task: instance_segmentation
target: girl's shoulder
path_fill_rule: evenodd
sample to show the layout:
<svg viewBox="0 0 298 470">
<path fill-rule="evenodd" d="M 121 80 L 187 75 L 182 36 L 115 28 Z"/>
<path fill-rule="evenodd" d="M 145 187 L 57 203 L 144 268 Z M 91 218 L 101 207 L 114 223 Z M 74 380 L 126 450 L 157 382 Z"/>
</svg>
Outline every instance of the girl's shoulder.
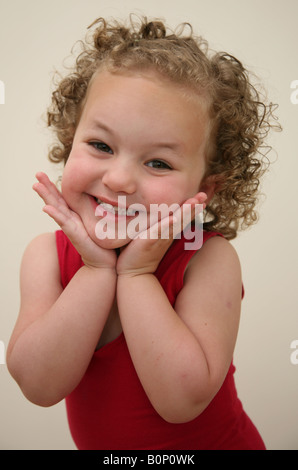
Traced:
<svg viewBox="0 0 298 470">
<path fill-rule="evenodd" d="M 184 280 L 184 286 L 188 284 L 193 287 L 193 291 L 197 292 L 198 284 L 203 288 L 204 292 L 209 294 L 210 298 L 216 294 L 222 294 L 220 296 L 232 299 L 237 303 L 239 298 L 242 299 L 244 292 L 242 280 L 241 264 L 237 253 L 234 247 L 228 240 L 221 236 L 214 236 L 207 239 L 201 248 L 196 252 L 189 262 L 185 271 Z"/>
<path fill-rule="evenodd" d="M 241 275 L 240 263 L 238 255 L 234 247 L 227 239 L 222 236 L 212 236 L 207 238 L 202 246 L 194 255 L 191 259 L 189 263 L 187 268 L 197 265 L 203 267 L 204 264 L 204 270 L 208 267 L 217 271 L 230 271 L 232 267 L 236 268 L 236 272 Z"/>
<path fill-rule="evenodd" d="M 60 283 L 60 273 L 59 266 L 56 243 L 56 238 L 55 233 L 44 233 L 35 237 L 27 246 L 24 252 L 21 265 L 21 282 L 23 286 L 29 287 L 33 286 L 46 288 L 46 284 L 49 288 L 49 285 Z"/>
<path fill-rule="evenodd" d="M 41 265 L 46 261 L 51 261 L 54 263 L 58 260 L 57 255 L 56 240 L 56 236 L 54 232 L 50 232 L 48 233 L 43 233 L 38 235 L 30 241 L 25 249 L 23 257 L 23 262 L 32 260 L 39 259 Z"/>
</svg>

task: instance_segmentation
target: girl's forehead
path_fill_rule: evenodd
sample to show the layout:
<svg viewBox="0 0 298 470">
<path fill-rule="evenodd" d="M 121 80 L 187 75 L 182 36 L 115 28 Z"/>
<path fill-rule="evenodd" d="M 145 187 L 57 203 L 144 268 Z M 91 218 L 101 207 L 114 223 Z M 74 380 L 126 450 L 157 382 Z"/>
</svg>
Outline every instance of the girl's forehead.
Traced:
<svg viewBox="0 0 298 470">
<path fill-rule="evenodd" d="M 142 104 L 146 105 L 148 111 L 152 108 L 157 107 L 159 103 L 161 109 L 166 105 L 174 111 L 177 106 L 177 113 L 183 113 L 186 109 L 201 119 L 203 116 L 206 121 L 209 117 L 209 100 L 202 90 L 196 90 L 183 84 L 177 83 L 165 76 L 152 69 L 147 70 L 120 70 L 116 72 L 112 72 L 107 69 L 100 69 L 94 75 L 89 85 L 85 100 L 85 104 L 92 105 L 97 99 L 106 102 L 117 101 L 118 98 L 126 99 L 127 103 L 141 108 Z"/>
</svg>

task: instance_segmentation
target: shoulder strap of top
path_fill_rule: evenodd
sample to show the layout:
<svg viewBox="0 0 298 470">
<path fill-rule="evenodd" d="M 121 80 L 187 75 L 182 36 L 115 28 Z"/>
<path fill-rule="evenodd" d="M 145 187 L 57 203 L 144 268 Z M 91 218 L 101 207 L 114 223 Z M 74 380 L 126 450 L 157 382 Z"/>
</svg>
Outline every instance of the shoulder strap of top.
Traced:
<svg viewBox="0 0 298 470">
<path fill-rule="evenodd" d="M 177 296 L 183 285 L 183 281 L 184 273 L 188 263 L 192 257 L 198 250 L 198 248 L 190 250 L 185 248 L 185 243 L 189 243 L 189 240 L 186 240 L 183 235 L 179 239 L 175 239 L 173 243 L 163 258 L 156 271 L 155 274 L 165 291 L 172 305 L 174 305 Z M 219 233 L 215 232 L 208 232 L 204 231 L 203 234 L 202 245 L 209 239 L 216 236 L 223 236 Z"/>
<path fill-rule="evenodd" d="M 56 241 L 58 257 L 60 269 L 61 277 L 61 282 L 64 289 L 71 279 L 80 268 L 83 264 L 81 257 L 68 238 L 61 229 L 56 232 Z"/>
</svg>

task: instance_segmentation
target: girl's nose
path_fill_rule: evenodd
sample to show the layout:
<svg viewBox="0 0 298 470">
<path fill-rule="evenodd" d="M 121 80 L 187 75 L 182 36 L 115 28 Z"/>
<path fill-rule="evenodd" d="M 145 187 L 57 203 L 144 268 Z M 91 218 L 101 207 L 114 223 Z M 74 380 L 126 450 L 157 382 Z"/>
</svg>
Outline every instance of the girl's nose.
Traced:
<svg viewBox="0 0 298 470">
<path fill-rule="evenodd" d="M 106 170 L 102 178 L 102 183 L 115 193 L 119 193 L 132 194 L 136 191 L 136 177 L 135 170 L 132 165 L 130 165 L 126 162 L 118 162 L 114 161 Z"/>
</svg>

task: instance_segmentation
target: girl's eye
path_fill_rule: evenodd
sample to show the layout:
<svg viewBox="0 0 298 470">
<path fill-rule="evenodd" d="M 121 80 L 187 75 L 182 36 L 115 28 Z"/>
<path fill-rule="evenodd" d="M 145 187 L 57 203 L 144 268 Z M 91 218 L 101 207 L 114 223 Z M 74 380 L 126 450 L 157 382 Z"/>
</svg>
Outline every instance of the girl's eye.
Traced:
<svg viewBox="0 0 298 470">
<path fill-rule="evenodd" d="M 153 160 L 147 163 L 146 164 L 146 165 L 155 169 L 164 169 L 171 170 L 172 168 L 165 162 L 161 160 Z"/>
<path fill-rule="evenodd" d="M 98 142 L 94 141 L 96 142 L 89 142 L 89 144 L 97 150 L 106 153 L 113 154 L 113 152 L 111 148 L 106 144 L 103 142 Z"/>
</svg>

